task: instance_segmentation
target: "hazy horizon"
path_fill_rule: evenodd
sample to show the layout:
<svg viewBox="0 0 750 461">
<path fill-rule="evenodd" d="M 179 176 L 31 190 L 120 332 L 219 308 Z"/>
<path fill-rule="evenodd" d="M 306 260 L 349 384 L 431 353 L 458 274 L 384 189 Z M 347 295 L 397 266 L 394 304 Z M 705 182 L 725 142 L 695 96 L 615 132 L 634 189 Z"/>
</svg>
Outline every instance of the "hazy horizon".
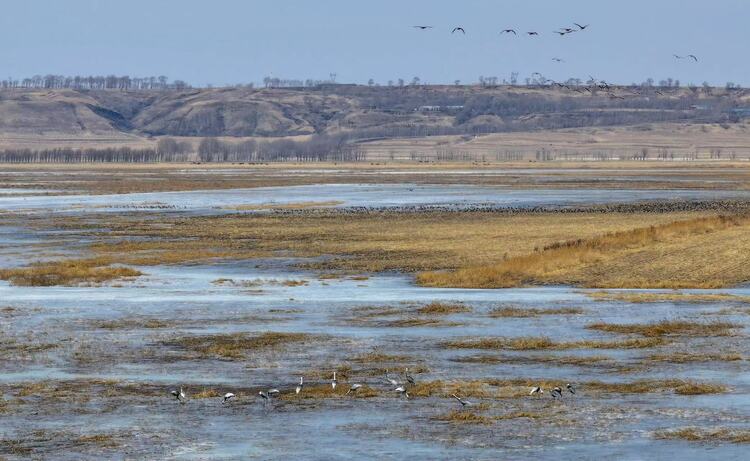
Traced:
<svg viewBox="0 0 750 461">
<path fill-rule="evenodd" d="M 683 84 L 708 82 L 719 87 L 729 81 L 750 86 L 750 63 L 740 58 L 750 35 L 743 23 L 750 15 L 750 4 L 740 0 L 719 0 L 709 9 L 695 0 L 652 2 L 637 0 L 620 7 L 587 0 L 562 2 L 468 1 L 446 5 L 422 0 L 405 3 L 389 0 L 368 4 L 331 0 L 322 5 L 290 0 L 271 3 L 218 0 L 209 4 L 193 0 L 152 2 L 133 0 L 124 5 L 94 0 L 71 0 L 64 2 L 41 1 L 7 4 L 0 19 L 0 38 L 8 45 L 0 49 L 3 77 L 23 78 L 38 74 L 86 75 L 107 74 L 139 76 L 164 75 L 198 86 L 261 82 L 265 76 L 293 79 L 327 79 L 334 72 L 339 82 L 365 83 L 371 78 L 378 84 L 419 76 L 423 83 L 443 84 L 476 82 L 480 75 L 509 79 L 511 72 L 518 72 L 520 82 L 536 71 L 554 79 L 594 77 L 622 84 L 673 77 Z M 575 23 L 592 24 L 588 29 L 561 38 L 552 31 Z M 699 61 L 673 59 L 674 54 L 697 54 Z M 498 34 L 504 28 L 518 29 L 519 36 Z M 451 34 L 452 27 L 464 26 L 467 35 Z M 435 29 L 420 31 L 411 27 L 418 24 L 433 25 Z M 539 31 L 540 37 L 527 37 L 524 31 Z"/>
</svg>

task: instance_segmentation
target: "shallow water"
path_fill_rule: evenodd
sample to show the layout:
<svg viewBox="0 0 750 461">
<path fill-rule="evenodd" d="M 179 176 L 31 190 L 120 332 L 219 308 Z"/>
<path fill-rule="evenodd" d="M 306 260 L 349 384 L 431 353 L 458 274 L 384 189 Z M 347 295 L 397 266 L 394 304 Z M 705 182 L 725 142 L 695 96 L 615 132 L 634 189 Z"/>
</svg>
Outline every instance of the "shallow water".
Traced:
<svg viewBox="0 0 750 461">
<path fill-rule="evenodd" d="M 395 184 L 367 185 L 349 184 L 327 184 L 319 185 L 239 189 L 97 195 L 0 196 L 0 210 L 20 212 L 47 212 L 62 213 L 94 211 L 98 212 L 132 210 L 174 210 L 204 213 L 216 213 L 242 205 L 257 205 L 298 203 L 303 202 L 342 202 L 335 207 L 386 207 L 432 205 L 472 206 L 476 204 L 513 207 L 557 206 L 616 203 L 663 199 L 725 199 L 750 197 L 750 191 L 670 190 L 631 190 L 585 189 L 558 190 L 552 189 L 514 190 L 502 187 L 478 186 Z"/>
</svg>

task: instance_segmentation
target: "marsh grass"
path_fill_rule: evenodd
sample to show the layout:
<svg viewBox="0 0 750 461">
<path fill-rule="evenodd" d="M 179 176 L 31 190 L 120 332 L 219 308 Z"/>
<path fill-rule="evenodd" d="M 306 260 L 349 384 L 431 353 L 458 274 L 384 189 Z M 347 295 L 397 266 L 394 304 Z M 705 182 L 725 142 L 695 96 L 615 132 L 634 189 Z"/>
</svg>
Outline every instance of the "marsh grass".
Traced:
<svg viewBox="0 0 750 461">
<path fill-rule="evenodd" d="M 693 322 L 681 320 L 665 320 L 660 322 L 651 324 L 619 324 L 595 323 L 587 325 L 586 328 L 599 331 L 624 334 L 637 334 L 646 337 L 681 336 L 725 336 L 730 335 L 733 329 L 742 328 L 742 325 L 726 322 Z"/>
<path fill-rule="evenodd" d="M 448 341 L 441 343 L 442 347 L 450 349 L 476 349 L 499 350 L 554 350 L 577 349 L 636 349 L 657 347 L 666 343 L 662 338 L 638 338 L 615 341 L 605 341 L 585 340 L 570 342 L 556 342 L 547 337 L 519 337 L 515 338 L 493 337 L 484 338 Z"/>
<path fill-rule="evenodd" d="M 112 266 L 113 262 L 111 258 L 91 258 L 87 259 L 69 259 L 65 260 L 35 263 L 26 267 L 0 270 L 0 278 L 18 286 L 41 286 L 74 285 L 84 283 L 101 283 L 117 279 L 140 276 L 141 272 L 132 268 L 116 266 Z"/>
<path fill-rule="evenodd" d="M 671 302 L 696 303 L 716 303 L 721 302 L 744 303 L 750 303 L 750 296 L 743 296 L 728 294 L 709 294 L 687 293 L 678 292 L 666 293 L 630 292 L 594 291 L 596 292 L 585 292 L 586 296 L 590 297 L 597 300 L 620 301 L 632 303 L 648 303 Z"/>
<path fill-rule="evenodd" d="M 471 308 L 461 303 L 450 303 L 432 302 L 432 303 L 422 306 L 416 309 L 416 313 L 424 315 L 446 315 L 450 314 L 471 312 Z"/>
<path fill-rule="evenodd" d="M 160 329 L 169 327 L 170 323 L 157 319 L 134 319 L 120 319 L 96 322 L 95 325 L 97 328 L 110 330 L 129 329 L 137 329 L 141 328 L 146 329 Z"/>
<path fill-rule="evenodd" d="M 692 442 L 707 443 L 730 443 L 743 444 L 750 443 L 750 429 L 740 428 L 728 428 L 724 427 L 712 428 L 685 427 L 683 428 L 657 431 L 653 434 L 657 439 L 676 440 L 683 440 Z"/>
<path fill-rule="evenodd" d="M 646 359 L 650 361 L 657 362 L 683 363 L 704 362 L 727 362 L 742 361 L 746 359 L 741 354 L 735 353 L 700 353 L 678 352 L 680 353 L 666 354 L 659 354 L 649 355 Z"/>
<path fill-rule="evenodd" d="M 503 306 L 491 310 L 488 315 L 494 318 L 527 318 L 548 315 L 576 315 L 581 314 L 585 311 L 580 308 L 569 307 L 540 309 L 538 308 L 524 308 L 512 306 Z"/>
<path fill-rule="evenodd" d="M 241 211 L 264 210 L 296 210 L 312 208 L 330 207 L 343 204 L 345 202 L 339 201 L 304 201 L 302 202 L 276 203 L 254 204 L 239 205 L 227 207 L 224 208 L 227 209 Z"/>
<path fill-rule="evenodd" d="M 432 418 L 433 420 L 452 423 L 455 424 L 473 424 L 492 425 L 494 421 L 492 417 L 481 415 L 471 410 L 453 410 L 448 413 L 436 416 Z"/>
<path fill-rule="evenodd" d="M 196 336 L 184 337 L 164 342 L 168 346 L 174 346 L 206 356 L 215 356 L 227 359 L 243 359 L 247 353 L 277 349 L 291 344 L 311 341 L 314 337 L 308 334 L 298 333 L 266 332 L 256 335 L 250 335 L 245 333 L 225 334 L 205 336 Z"/>
<path fill-rule="evenodd" d="M 405 317 L 397 319 L 377 322 L 374 326 L 378 326 L 388 328 L 424 327 L 449 327 L 458 326 L 461 324 L 454 322 L 448 322 L 433 318 L 415 317 Z"/>
<path fill-rule="evenodd" d="M 507 363 L 512 364 L 552 363 L 558 365 L 589 366 L 600 366 L 604 363 L 613 361 L 609 357 L 603 356 L 554 356 L 544 355 L 529 357 L 512 355 L 508 356 L 480 355 L 467 356 L 452 358 L 451 361 L 462 363 L 491 364 Z"/>
<path fill-rule="evenodd" d="M 660 267 L 659 278 L 643 277 L 643 267 L 636 269 L 621 265 L 622 257 L 678 242 L 693 242 L 704 239 L 705 235 L 723 232 L 729 229 L 746 227 L 749 221 L 747 216 L 709 216 L 603 234 L 599 236 L 562 241 L 546 245 L 534 252 L 509 258 L 497 264 L 466 268 L 451 272 L 424 272 L 417 275 L 417 282 L 423 286 L 477 288 L 503 288 L 537 284 L 571 284 L 585 286 L 613 288 L 631 287 L 636 288 L 715 288 L 724 286 L 731 281 L 723 271 L 720 276 L 710 276 L 697 270 L 688 271 L 683 267 Z M 716 266 L 706 266 L 706 261 L 698 261 L 702 268 L 715 274 Z M 639 262 L 642 266 L 654 262 L 640 257 Z M 680 256 L 689 260 L 691 252 L 686 251 Z M 680 271 L 672 274 L 666 272 L 676 269 Z M 747 276 L 742 275 L 739 279 L 746 280 Z M 705 250 L 708 243 L 699 249 Z M 727 264 L 720 260 L 716 264 Z M 607 270 L 601 270 L 606 264 Z"/>
<path fill-rule="evenodd" d="M 299 395 L 292 392 L 283 394 L 279 397 L 283 400 L 292 401 L 310 399 L 331 399 L 350 398 L 354 399 L 365 398 L 371 398 L 380 396 L 381 394 L 378 390 L 366 385 L 364 385 L 355 392 L 347 393 L 350 388 L 350 383 L 344 382 L 339 384 L 335 390 L 329 384 L 305 385 Z"/>
</svg>

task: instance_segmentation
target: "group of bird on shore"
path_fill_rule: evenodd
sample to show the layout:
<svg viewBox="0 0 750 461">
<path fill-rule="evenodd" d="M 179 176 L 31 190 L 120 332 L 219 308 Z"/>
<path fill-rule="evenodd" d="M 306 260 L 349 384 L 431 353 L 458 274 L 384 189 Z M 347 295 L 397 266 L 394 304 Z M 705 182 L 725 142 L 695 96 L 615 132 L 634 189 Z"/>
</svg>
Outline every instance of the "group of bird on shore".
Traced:
<svg viewBox="0 0 750 461">
<path fill-rule="evenodd" d="M 392 391 L 402 397 L 408 399 L 410 398 L 408 391 L 409 387 L 417 384 L 414 378 L 409 372 L 406 367 L 403 373 L 403 380 L 396 379 L 385 370 L 384 378 L 386 383 L 393 387 Z M 282 392 L 276 388 L 272 388 L 267 390 L 262 390 L 258 392 L 258 396 L 262 401 L 264 405 L 273 399 L 281 395 Z M 187 399 L 187 395 L 182 386 L 177 390 L 170 391 L 171 396 L 181 403 L 186 403 Z M 473 405 L 473 403 L 455 393 L 450 396 L 458 402 L 462 408 Z M 555 387 L 550 391 L 550 395 L 553 400 L 561 400 L 563 397 L 563 391 L 561 387 Z M 365 385 L 360 383 L 351 383 L 345 395 L 355 394 Z M 300 375 L 299 382 L 293 390 L 297 396 L 303 392 L 305 384 L 304 378 Z M 225 404 L 231 400 L 236 398 L 236 394 L 231 392 L 227 392 L 221 396 L 221 404 Z M 544 390 L 539 385 L 531 388 L 529 396 L 540 396 L 544 394 Z M 330 384 L 333 392 L 339 385 L 336 371 L 334 371 Z M 565 386 L 569 393 L 575 395 L 576 393 L 574 386 L 569 383 Z"/>
</svg>

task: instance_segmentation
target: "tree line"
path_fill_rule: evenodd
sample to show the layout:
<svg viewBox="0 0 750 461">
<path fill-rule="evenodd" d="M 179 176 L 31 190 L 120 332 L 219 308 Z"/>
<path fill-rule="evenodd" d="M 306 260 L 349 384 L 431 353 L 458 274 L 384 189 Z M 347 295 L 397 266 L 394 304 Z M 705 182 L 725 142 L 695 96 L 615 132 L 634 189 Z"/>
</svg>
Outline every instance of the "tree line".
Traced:
<svg viewBox="0 0 750 461">
<path fill-rule="evenodd" d="M 202 138 L 196 150 L 192 143 L 171 138 L 163 138 L 158 141 L 156 148 L 147 148 L 137 149 L 126 147 L 91 149 L 58 148 L 34 150 L 30 149 L 7 149 L 0 152 L 0 163 L 147 163 L 170 162 L 227 162 L 238 163 L 277 162 L 320 162 L 329 161 L 356 162 L 366 160 L 366 155 L 359 145 L 351 142 L 345 136 L 334 136 L 320 135 L 301 141 L 285 139 L 269 141 L 246 140 L 239 142 L 228 142 L 215 138 Z"/>
<path fill-rule="evenodd" d="M 183 89 L 192 88 L 189 84 L 181 80 L 169 81 L 167 76 L 161 76 L 138 77 L 109 75 L 89 76 L 68 76 L 47 74 L 43 76 L 41 75 L 20 79 L 11 78 L 0 81 L 0 86 L 5 89 L 21 88 L 30 89 L 61 89 L 94 90 L 114 89 L 119 90 L 150 90 Z"/>
</svg>

